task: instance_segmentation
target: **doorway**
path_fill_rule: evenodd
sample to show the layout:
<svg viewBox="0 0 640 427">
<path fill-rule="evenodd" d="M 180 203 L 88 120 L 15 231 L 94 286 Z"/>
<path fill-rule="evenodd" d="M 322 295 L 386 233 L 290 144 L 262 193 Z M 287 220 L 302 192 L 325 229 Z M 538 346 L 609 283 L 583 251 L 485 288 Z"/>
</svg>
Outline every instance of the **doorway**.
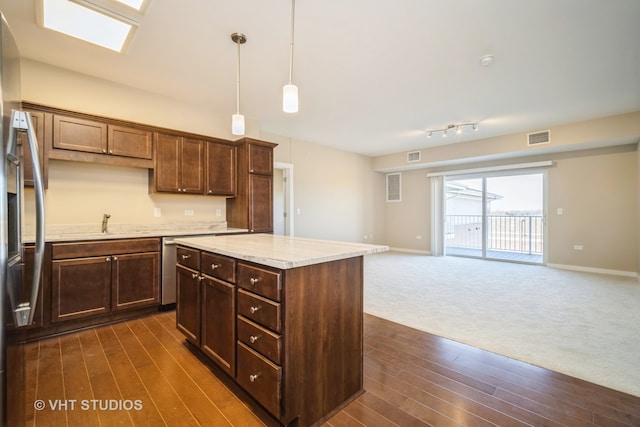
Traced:
<svg viewBox="0 0 640 427">
<path fill-rule="evenodd" d="M 293 164 L 277 162 L 274 163 L 273 178 L 273 235 L 294 236 L 293 219 L 291 213 L 293 210 Z"/>
<path fill-rule="evenodd" d="M 512 173 L 506 174 L 446 177 L 444 189 L 445 208 L 444 223 L 444 247 L 446 255 L 473 257 L 487 259 L 539 264 L 544 263 L 544 172 L 516 174 Z"/>
</svg>

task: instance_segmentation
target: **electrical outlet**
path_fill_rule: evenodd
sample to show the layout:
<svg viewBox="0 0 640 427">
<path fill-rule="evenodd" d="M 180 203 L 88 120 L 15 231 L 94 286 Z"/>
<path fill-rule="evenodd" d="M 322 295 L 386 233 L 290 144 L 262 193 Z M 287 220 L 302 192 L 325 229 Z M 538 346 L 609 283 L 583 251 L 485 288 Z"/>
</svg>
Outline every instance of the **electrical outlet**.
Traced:
<svg viewBox="0 0 640 427">
<path fill-rule="evenodd" d="M 583 245 L 574 245 L 574 250 L 581 251 L 584 249 Z"/>
<path fill-rule="evenodd" d="M 157 207 L 155 208 L 154 209 L 154 217 L 161 217 L 161 208 Z"/>
<path fill-rule="evenodd" d="M 184 215 L 187 216 L 192 216 L 194 215 L 194 211 L 192 210 L 184 210 Z"/>
<path fill-rule="evenodd" d="M 417 240 L 421 240 L 422 238 L 422 236 L 421 235 L 417 235 L 416 238 Z"/>
</svg>

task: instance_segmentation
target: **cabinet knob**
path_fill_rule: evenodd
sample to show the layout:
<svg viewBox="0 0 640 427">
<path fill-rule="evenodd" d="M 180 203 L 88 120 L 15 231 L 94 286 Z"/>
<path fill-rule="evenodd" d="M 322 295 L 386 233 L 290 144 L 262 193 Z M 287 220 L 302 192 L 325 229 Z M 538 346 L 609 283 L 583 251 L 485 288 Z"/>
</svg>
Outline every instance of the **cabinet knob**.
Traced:
<svg viewBox="0 0 640 427">
<path fill-rule="evenodd" d="M 109 154 L 113 154 L 113 150 L 109 150 Z"/>
<path fill-rule="evenodd" d="M 204 276 L 198 276 L 198 281 L 201 281 L 205 279 Z"/>
<path fill-rule="evenodd" d="M 183 260 L 185 260 L 191 258 L 191 254 L 184 255 L 184 254 L 181 256 Z"/>
<path fill-rule="evenodd" d="M 262 307 L 258 306 L 253 306 L 251 307 L 250 308 L 250 313 L 253 314 L 254 314 Z"/>
<path fill-rule="evenodd" d="M 254 277 L 250 278 L 250 284 L 252 285 L 256 285 L 260 280 L 260 278 L 252 278 Z"/>
<path fill-rule="evenodd" d="M 107 152 L 106 149 L 102 149 L 102 153 L 106 153 Z"/>
<path fill-rule="evenodd" d="M 199 276 L 198 275 L 197 273 L 192 273 L 192 278 L 195 279 Z"/>
<path fill-rule="evenodd" d="M 260 337 L 259 335 L 257 336 L 253 336 L 252 334 L 249 339 L 252 344 L 256 342 Z"/>
<path fill-rule="evenodd" d="M 214 270 L 222 266 L 220 265 L 222 264 L 211 264 L 211 269 Z"/>
<path fill-rule="evenodd" d="M 249 379 L 252 383 L 256 381 L 259 378 L 260 374 L 251 374 L 250 376 L 249 374 Z"/>
<path fill-rule="evenodd" d="M 111 262 L 111 257 L 108 257 L 104 260 L 107 262 Z"/>
</svg>

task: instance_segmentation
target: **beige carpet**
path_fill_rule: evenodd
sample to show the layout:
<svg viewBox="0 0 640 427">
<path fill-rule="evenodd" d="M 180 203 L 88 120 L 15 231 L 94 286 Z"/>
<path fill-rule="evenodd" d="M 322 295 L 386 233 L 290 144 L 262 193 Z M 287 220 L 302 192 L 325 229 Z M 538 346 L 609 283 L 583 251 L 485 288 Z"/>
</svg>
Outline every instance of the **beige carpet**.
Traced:
<svg viewBox="0 0 640 427">
<path fill-rule="evenodd" d="M 640 397 L 640 284 L 638 279 L 552 269 L 546 267 L 451 257 L 436 257 L 389 252 L 365 257 L 365 312 L 441 336 L 625 392 Z"/>
</svg>

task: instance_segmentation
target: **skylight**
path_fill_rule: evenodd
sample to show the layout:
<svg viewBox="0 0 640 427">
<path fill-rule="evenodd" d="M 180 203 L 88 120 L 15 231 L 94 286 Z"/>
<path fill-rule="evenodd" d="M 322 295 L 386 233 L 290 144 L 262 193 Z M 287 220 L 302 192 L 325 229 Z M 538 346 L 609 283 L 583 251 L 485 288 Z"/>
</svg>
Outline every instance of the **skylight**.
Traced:
<svg viewBox="0 0 640 427">
<path fill-rule="evenodd" d="M 143 5 L 145 0 L 114 0 L 120 3 L 124 4 L 137 10 L 140 11 Z"/>
<path fill-rule="evenodd" d="M 88 8 L 67 0 L 43 0 L 43 27 L 116 51 L 121 52 L 134 27 L 131 23 L 126 22 Z M 123 3 L 136 2 L 135 0 L 117 0 Z M 138 0 L 141 5 L 144 1 Z"/>
</svg>

